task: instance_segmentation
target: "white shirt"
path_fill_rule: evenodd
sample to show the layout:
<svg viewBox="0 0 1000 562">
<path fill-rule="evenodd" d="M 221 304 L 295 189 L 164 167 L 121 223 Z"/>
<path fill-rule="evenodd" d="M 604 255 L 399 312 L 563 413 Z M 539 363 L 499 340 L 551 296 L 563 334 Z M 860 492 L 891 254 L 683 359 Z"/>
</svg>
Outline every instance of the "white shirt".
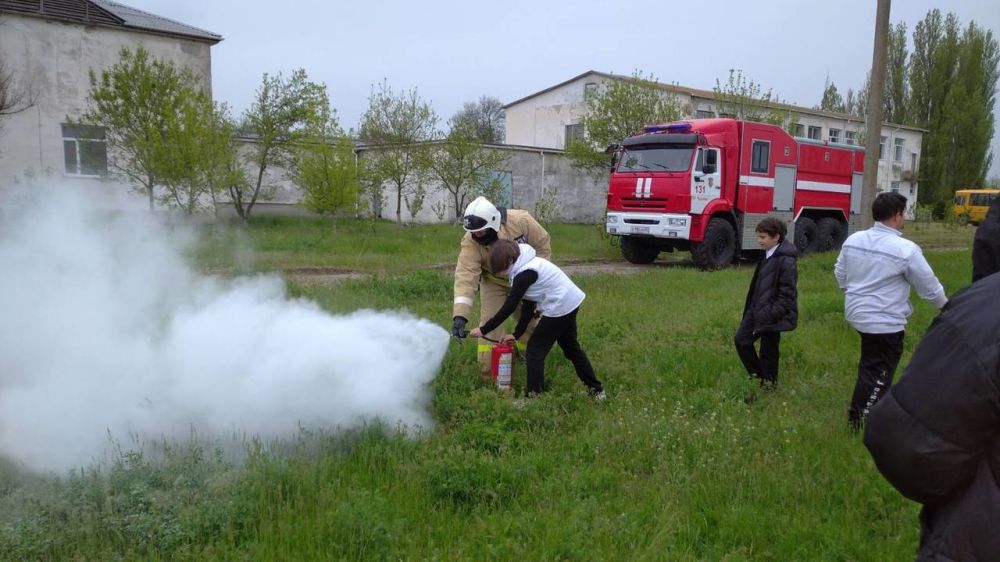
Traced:
<svg viewBox="0 0 1000 562">
<path fill-rule="evenodd" d="M 562 270 L 544 258 L 536 257 L 536 252 L 533 247 L 525 244 L 519 244 L 520 255 L 509 269 L 508 274 L 511 281 L 520 273 L 526 270 L 532 270 L 537 273 L 538 279 L 528 287 L 523 298 L 537 303 L 536 309 L 544 316 L 553 317 L 561 317 L 567 315 L 580 306 L 585 297 L 584 292 L 576 286 Z"/>
<path fill-rule="evenodd" d="M 879 222 L 869 229 L 854 233 L 844 243 L 833 270 L 839 286 L 845 293 L 845 318 L 859 332 L 876 334 L 902 332 L 913 309 L 909 302 L 909 294 L 911 285 L 921 298 L 930 302 L 940 310 L 947 302 L 945 291 L 916 244 L 902 237 L 902 233 Z"/>
</svg>

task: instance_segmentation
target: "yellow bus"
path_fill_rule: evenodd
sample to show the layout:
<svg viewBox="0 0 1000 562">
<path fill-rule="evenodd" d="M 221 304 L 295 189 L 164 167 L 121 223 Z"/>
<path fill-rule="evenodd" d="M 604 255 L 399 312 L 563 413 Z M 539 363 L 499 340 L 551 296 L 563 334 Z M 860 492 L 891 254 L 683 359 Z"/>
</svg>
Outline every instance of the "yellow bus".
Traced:
<svg viewBox="0 0 1000 562">
<path fill-rule="evenodd" d="M 1000 189 L 962 189 L 955 192 L 953 211 L 955 216 L 961 220 L 963 219 L 974 225 L 979 223 L 984 219 L 988 209 L 992 202 L 1000 196 Z"/>
</svg>

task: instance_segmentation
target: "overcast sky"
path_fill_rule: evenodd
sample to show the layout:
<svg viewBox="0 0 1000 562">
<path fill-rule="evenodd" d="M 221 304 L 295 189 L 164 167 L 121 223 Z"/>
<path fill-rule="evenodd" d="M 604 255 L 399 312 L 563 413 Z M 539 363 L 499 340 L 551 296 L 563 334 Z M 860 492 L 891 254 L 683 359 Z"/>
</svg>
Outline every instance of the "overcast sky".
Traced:
<svg viewBox="0 0 1000 562">
<path fill-rule="evenodd" d="M 119 0 L 126 4 L 222 35 L 225 39 L 212 49 L 214 98 L 229 103 L 236 114 L 246 109 L 263 73 L 286 73 L 303 67 L 312 80 L 325 83 L 343 128 L 356 128 L 373 85 L 387 79 L 396 92 L 416 88 L 421 97 L 430 102 L 443 123 L 466 103 L 487 94 L 508 103 L 590 70 L 629 75 L 637 69 L 662 81 L 709 90 L 734 67 L 787 102 L 805 106 L 818 105 L 827 76 L 843 92 L 860 87 L 871 64 L 876 0 L 718 0 L 714 2 L 639 0 L 616 2 L 585 0 L 512 0 L 490 3 L 450 0 L 349 2 L 322 0 Z M 1000 37 L 1000 11 L 995 0 L 897 0 L 892 3 L 891 21 L 907 23 L 908 35 L 932 7 L 956 14 L 964 27 L 971 19 Z M 1000 173 L 1000 145 L 995 137 L 992 176 Z"/>
</svg>

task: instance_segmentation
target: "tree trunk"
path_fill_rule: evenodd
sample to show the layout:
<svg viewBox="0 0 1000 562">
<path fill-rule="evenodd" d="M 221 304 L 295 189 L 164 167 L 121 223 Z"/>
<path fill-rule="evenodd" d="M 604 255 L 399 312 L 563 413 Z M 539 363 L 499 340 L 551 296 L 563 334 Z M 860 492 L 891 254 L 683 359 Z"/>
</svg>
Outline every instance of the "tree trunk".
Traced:
<svg viewBox="0 0 1000 562">
<path fill-rule="evenodd" d="M 147 179 L 147 183 L 148 189 L 147 188 L 148 196 L 148 200 L 149 210 L 151 213 L 155 211 L 154 186 L 152 177 L 148 175 Z"/>
<path fill-rule="evenodd" d="M 397 185 L 397 200 L 396 217 L 396 221 L 397 225 L 401 225 L 401 213 L 402 197 L 403 189 L 402 185 Z"/>
</svg>

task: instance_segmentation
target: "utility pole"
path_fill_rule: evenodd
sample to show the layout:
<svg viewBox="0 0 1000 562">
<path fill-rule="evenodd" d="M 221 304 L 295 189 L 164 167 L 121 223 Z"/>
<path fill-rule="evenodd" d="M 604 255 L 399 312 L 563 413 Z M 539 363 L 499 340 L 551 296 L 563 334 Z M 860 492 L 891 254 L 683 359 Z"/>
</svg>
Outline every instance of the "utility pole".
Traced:
<svg viewBox="0 0 1000 562">
<path fill-rule="evenodd" d="M 871 206 L 875 197 L 878 173 L 879 150 L 883 115 L 883 94 L 887 63 L 887 44 L 889 24 L 890 0 L 878 0 L 874 42 L 874 49 L 867 112 L 864 169 L 861 204 L 861 228 L 868 228 L 872 226 Z"/>
</svg>

